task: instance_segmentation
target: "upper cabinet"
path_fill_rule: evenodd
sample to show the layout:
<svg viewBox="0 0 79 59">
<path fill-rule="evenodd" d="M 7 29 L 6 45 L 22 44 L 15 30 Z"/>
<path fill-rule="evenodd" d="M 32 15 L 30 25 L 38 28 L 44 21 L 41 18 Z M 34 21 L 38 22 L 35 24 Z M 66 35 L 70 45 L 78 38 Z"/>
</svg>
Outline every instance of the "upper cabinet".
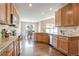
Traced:
<svg viewBox="0 0 79 59">
<path fill-rule="evenodd" d="M 61 20 L 61 10 L 58 10 L 55 14 L 55 25 L 57 26 L 61 26 L 62 25 Z"/>
<path fill-rule="evenodd" d="M 77 25 L 79 25 L 79 3 L 77 5 L 77 10 L 78 8 L 77 12 L 76 10 L 77 16 L 78 21 L 77 19 Z"/>
<path fill-rule="evenodd" d="M 77 4 L 68 4 L 66 5 L 60 9 L 55 13 L 55 25 L 58 26 L 78 26 L 79 25 L 77 21 L 78 21 L 78 7 L 79 5 Z"/>
<path fill-rule="evenodd" d="M 0 23 L 6 23 L 6 11 L 7 7 L 6 9 L 6 3 L 0 3 Z"/>
<path fill-rule="evenodd" d="M 12 14 L 11 19 L 11 23 L 16 26 L 18 27 L 19 23 L 19 16 L 17 12 L 17 10 L 15 4 L 11 4 L 11 16 Z"/>
<path fill-rule="evenodd" d="M 7 24 L 11 24 L 11 4 L 7 3 L 7 16 L 6 14 L 7 19 L 5 20 L 7 20 Z"/>
<path fill-rule="evenodd" d="M 19 16 L 17 12 L 17 10 L 15 4 L 11 3 L 0 3 L 0 23 L 3 24 L 14 26 L 18 26 L 19 24 Z"/>
<path fill-rule="evenodd" d="M 10 9 L 11 7 L 11 14 L 15 13 L 14 12 L 14 4 L 11 3 L 10 5 L 11 5 Z"/>
</svg>

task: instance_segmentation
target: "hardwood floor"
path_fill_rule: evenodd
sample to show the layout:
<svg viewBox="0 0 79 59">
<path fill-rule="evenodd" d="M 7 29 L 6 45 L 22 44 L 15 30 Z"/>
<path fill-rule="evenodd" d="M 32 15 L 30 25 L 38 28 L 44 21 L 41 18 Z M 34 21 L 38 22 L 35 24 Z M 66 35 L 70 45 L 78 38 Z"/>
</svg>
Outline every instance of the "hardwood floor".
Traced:
<svg viewBox="0 0 79 59">
<path fill-rule="evenodd" d="M 29 40 L 23 40 L 21 44 L 22 50 L 20 55 L 23 56 L 65 56 L 63 54 L 58 51 L 54 48 L 48 45 L 49 44 L 39 43 L 34 43 L 33 41 L 29 42 L 27 41 Z"/>
</svg>

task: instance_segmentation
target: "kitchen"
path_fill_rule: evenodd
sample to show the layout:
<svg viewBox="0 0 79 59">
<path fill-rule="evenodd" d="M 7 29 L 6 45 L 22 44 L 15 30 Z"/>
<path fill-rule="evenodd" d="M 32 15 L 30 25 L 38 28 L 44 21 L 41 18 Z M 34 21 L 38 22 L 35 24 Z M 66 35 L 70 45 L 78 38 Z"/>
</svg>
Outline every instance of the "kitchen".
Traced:
<svg viewBox="0 0 79 59">
<path fill-rule="evenodd" d="M 21 53 L 24 52 L 23 49 L 21 42 L 23 43 L 25 42 L 22 42 L 26 36 L 25 30 L 26 32 L 26 26 L 29 25 L 34 25 L 34 34 L 33 41 L 37 43 L 36 46 L 38 43 L 42 44 L 46 44 L 48 47 L 48 45 L 52 48 L 50 49 L 54 49 L 61 55 L 59 56 L 63 55 L 61 54 L 71 56 L 75 56 L 79 55 L 79 42 L 78 44 L 79 40 L 79 15 L 78 17 L 79 4 L 77 3 L 45 3 L 47 4 L 43 3 L 35 3 L 37 4 L 33 3 L 32 4 L 30 3 L 25 3 L 27 4 L 21 3 L 0 3 L 0 55 L 3 56 L 21 56 Z M 45 12 L 43 12 L 41 13 L 41 9 L 43 11 L 49 12 L 49 13 L 45 15 Z M 37 54 L 40 55 L 42 53 L 41 51 Z M 23 20 L 27 18 L 31 20 L 25 20 Z M 32 20 L 33 19 L 39 19 L 37 20 Z M 43 15 L 38 14 L 40 13 L 42 14 Z M 53 57 L 53 54 L 51 51 L 52 55 Z M 45 55 L 49 55 L 51 54 L 47 54 Z M 29 54 L 25 55 L 27 56 Z M 25 50 L 27 50 L 26 48 Z M 29 52 L 25 52 L 27 53 Z M 36 53 L 35 55 L 37 55 Z M 57 56 L 56 54 L 55 56 Z M 25 8 L 26 7 L 28 8 Z M 53 8 L 50 8 L 51 7 Z M 48 16 L 50 17 L 47 17 Z M 48 50 L 49 52 L 49 49 Z"/>
</svg>

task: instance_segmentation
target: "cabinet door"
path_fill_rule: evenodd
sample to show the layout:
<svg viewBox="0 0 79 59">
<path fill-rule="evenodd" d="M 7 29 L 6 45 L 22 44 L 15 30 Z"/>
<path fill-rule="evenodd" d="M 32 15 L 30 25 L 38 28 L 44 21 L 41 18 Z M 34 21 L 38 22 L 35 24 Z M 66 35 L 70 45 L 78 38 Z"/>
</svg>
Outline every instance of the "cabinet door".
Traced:
<svg viewBox="0 0 79 59">
<path fill-rule="evenodd" d="M 18 15 L 16 8 L 14 9 L 15 11 L 14 11 L 14 15 L 16 17 L 15 23 L 17 27 L 19 26 L 19 15 Z M 16 6 L 15 6 L 16 7 Z"/>
<path fill-rule="evenodd" d="M 0 3 L 0 22 L 5 23 L 6 23 L 6 3 Z"/>
<path fill-rule="evenodd" d="M 76 14 L 77 18 L 76 24 L 79 25 L 79 4 L 78 2 L 77 7 L 78 10 L 74 9 L 77 11 L 75 11 L 77 15 Z"/>
<path fill-rule="evenodd" d="M 7 3 L 7 24 L 11 24 L 11 8 L 10 10 L 11 4 L 9 3 Z"/>
<path fill-rule="evenodd" d="M 60 35 L 59 40 L 59 44 L 58 48 L 61 52 L 68 53 L 68 38 L 64 37 L 61 37 Z"/>
<path fill-rule="evenodd" d="M 43 33 L 42 36 L 43 39 L 42 42 L 47 43 L 48 43 L 49 37 L 50 36 L 46 33 Z"/>
<path fill-rule="evenodd" d="M 20 39 L 18 37 L 16 48 L 16 54 L 17 56 L 20 55 Z"/>
<path fill-rule="evenodd" d="M 69 55 L 78 55 L 78 46 L 79 42 L 78 44 L 79 39 L 78 41 L 79 37 L 72 37 L 70 38 L 69 39 L 69 45 L 68 43 L 69 49 L 68 48 L 69 52 Z"/>
<path fill-rule="evenodd" d="M 61 19 L 61 10 L 58 10 L 55 14 L 55 25 L 58 26 L 62 26 Z"/>
<path fill-rule="evenodd" d="M 69 4 L 67 5 L 61 9 L 62 11 L 62 18 L 63 22 L 62 20 L 63 26 L 74 26 L 75 24 L 75 19 L 76 21 L 75 17 L 74 8 L 75 8 L 74 4 Z"/>
<path fill-rule="evenodd" d="M 17 12 L 17 10 L 15 4 L 11 4 L 11 14 L 13 14 L 14 18 L 13 16 L 14 20 L 13 18 L 13 24 L 16 25 L 17 28 L 19 25 L 19 16 Z"/>
<path fill-rule="evenodd" d="M 79 54 L 79 39 L 78 41 L 78 56 Z"/>
<path fill-rule="evenodd" d="M 10 7 L 11 11 L 10 11 L 12 15 L 14 12 L 14 6 L 11 2 L 10 6 L 11 5 Z"/>
<path fill-rule="evenodd" d="M 12 56 L 13 52 L 13 43 L 12 43 L 1 52 L 1 56 Z"/>
</svg>

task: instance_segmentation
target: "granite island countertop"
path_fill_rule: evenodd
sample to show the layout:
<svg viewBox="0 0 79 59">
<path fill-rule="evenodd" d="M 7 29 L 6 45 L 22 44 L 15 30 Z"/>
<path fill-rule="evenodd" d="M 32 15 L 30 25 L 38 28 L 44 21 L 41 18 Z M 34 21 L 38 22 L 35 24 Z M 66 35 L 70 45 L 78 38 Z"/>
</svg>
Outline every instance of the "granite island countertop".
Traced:
<svg viewBox="0 0 79 59">
<path fill-rule="evenodd" d="M 14 41 L 17 40 L 18 36 L 11 36 L 9 37 L 4 39 L 0 39 L 0 53 L 2 51 L 7 47 Z"/>
</svg>

